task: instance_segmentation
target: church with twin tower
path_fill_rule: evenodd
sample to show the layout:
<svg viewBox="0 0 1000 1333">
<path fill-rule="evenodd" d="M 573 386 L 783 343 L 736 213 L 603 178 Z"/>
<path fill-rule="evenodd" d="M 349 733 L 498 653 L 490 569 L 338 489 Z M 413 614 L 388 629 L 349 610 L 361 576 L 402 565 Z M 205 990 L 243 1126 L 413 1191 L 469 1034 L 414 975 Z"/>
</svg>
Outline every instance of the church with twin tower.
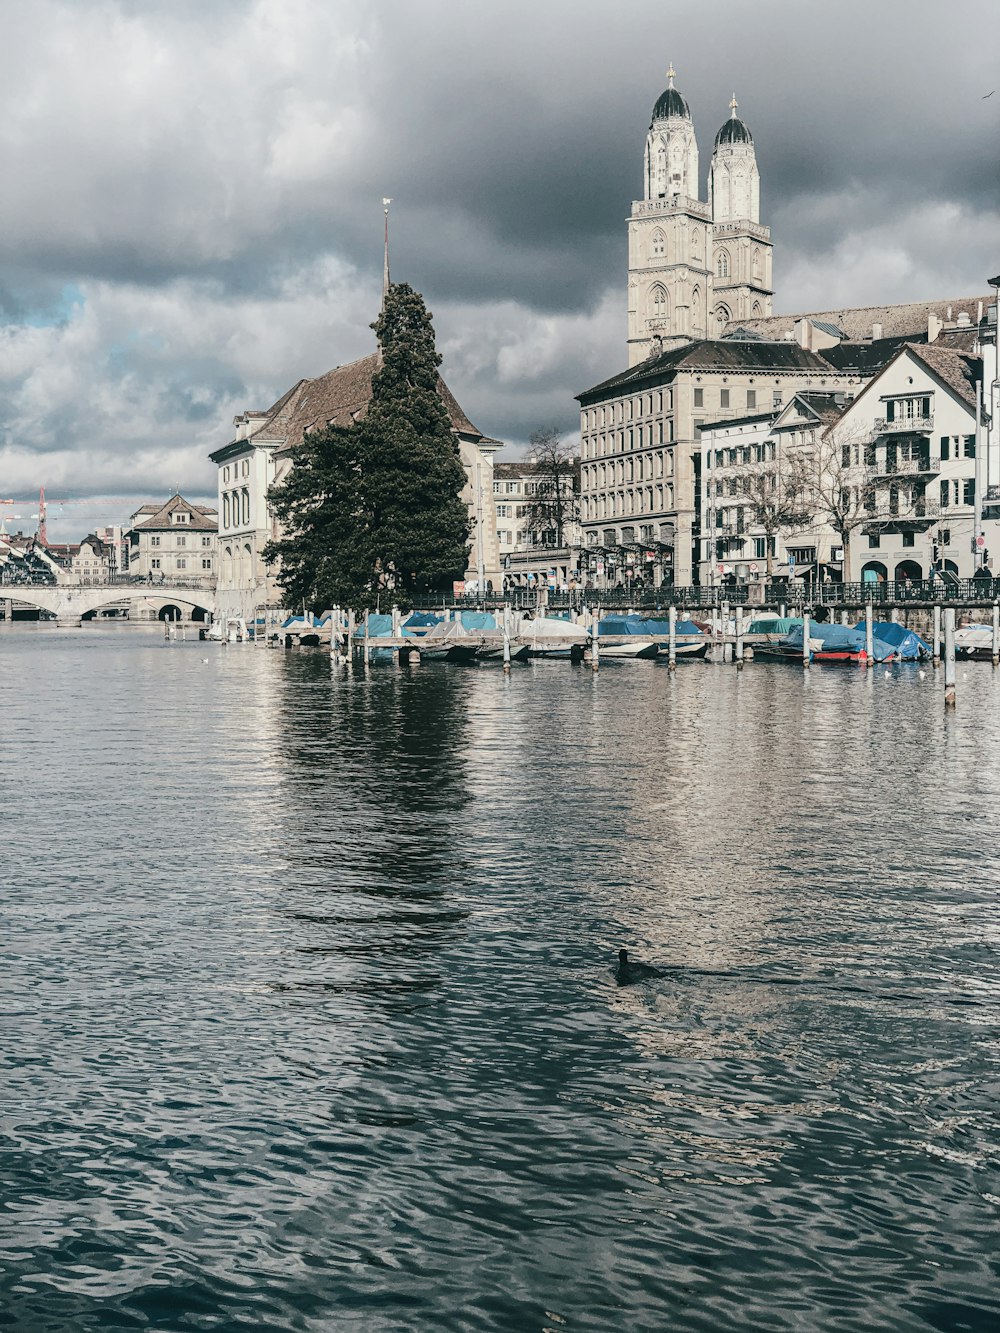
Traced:
<svg viewBox="0 0 1000 1333">
<path fill-rule="evenodd" d="M 735 94 L 730 104 L 731 115 L 716 135 L 708 177 L 707 202 L 699 199 L 699 150 L 688 104 L 674 84 L 673 66 L 667 72 L 668 86 L 656 101 L 646 141 L 643 176 L 644 198 L 635 202 L 628 223 L 628 328 L 629 366 L 637 365 L 653 353 L 690 340 L 717 338 L 729 323 L 772 314 L 772 262 L 770 230 L 759 221 L 759 175 L 751 132 L 738 116 Z"/>
</svg>

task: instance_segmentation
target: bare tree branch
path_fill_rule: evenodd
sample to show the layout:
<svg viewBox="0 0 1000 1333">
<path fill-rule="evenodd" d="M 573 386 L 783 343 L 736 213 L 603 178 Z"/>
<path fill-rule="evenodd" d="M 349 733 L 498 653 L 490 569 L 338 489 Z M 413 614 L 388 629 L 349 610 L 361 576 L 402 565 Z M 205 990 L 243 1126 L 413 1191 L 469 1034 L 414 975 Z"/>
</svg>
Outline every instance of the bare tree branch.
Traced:
<svg viewBox="0 0 1000 1333">
<path fill-rule="evenodd" d="M 534 464 L 535 493 L 526 513 L 530 530 L 535 536 L 537 544 L 559 548 L 565 544 L 565 528 L 578 518 L 580 479 L 580 462 L 571 445 L 562 441 L 556 428 L 543 428 L 534 432 L 530 440 L 530 457 Z"/>
</svg>

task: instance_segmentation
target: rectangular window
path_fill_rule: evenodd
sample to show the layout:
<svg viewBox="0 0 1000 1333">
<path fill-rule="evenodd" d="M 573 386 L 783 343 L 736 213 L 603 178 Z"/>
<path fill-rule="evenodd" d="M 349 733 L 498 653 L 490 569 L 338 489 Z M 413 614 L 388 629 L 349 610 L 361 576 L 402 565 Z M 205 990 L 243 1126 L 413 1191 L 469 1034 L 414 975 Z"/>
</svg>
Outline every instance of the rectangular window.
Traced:
<svg viewBox="0 0 1000 1333">
<path fill-rule="evenodd" d="M 756 390 L 752 389 L 748 389 L 746 393 L 746 406 L 749 411 L 755 411 L 757 405 L 756 398 Z"/>
<path fill-rule="evenodd" d="M 159 547 L 161 542 L 160 536 L 156 535 L 150 537 L 150 543 L 152 547 Z"/>
<path fill-rule="evenodd" d="M 964 445 L 963 456 L 967 458 L 975 458 L 976 454 L 976 436 L 973 434 L 964 436 Z"/>
<path fill-rule="evenodd" d="M 186 545 L 186 536 L 182 535 L 176 537 L 176 544 L 178 547 L 182 547 Z"/>
<path fill-rule="evenodd" d="M 202 559 L 202 568 L 205 570 L 211 570 L 212 566 L 212 562 L 210 558 L 208 559 Z"/>
<path fill-rule="evenodd" d="M 975 479 L 971 478 L 964 481 L 964 486 L 963 503 L 970 506 L 975 504 Z"/>
<path fill-rule="evenodd" d="M 507 482 L 505 485 L 505 493 L 508 495 L 515 494 L 517 490 L 517 482 Z"/>
<path fill-rule="evenodd" d="M 493 484 L 493 490 L 494 494 L 501 494 L 501 489 L 502 483 L 495 480 Z"/>
<path fill-rule="evenodd" d="M 872 532 L 868 534 L 868 547 L 871 549 L 877 549 L 880 545 L 880 534 L 877 532 Z"/>
<path fill-rule="evenodd" d="M 754 557 L 759 560 L 766 558 L 766 542 L 765 538 L 754 538 Z"/>
<path fill-rule="evenodd" d="M 208 536 L 202 536 L 202 547 L 210 547 L 212 539 Z"/>
<path fill-rule="evenodd" d="M 772 406 L 776 409 L 781 407 L 782 403 L 782 393 L 779 391 L 774 391 L 772 399 Z"/>
<path fill-rule="evenodd" d="M 725 409 L 729 408 L 730 404 L 730 392 L 727 388 L 720 391 L 720 408 Z"/>
<path fill-rule="evenodd" d="M 704 390 L 701 388 L 694 388 L 694 407 L 704 407 Z"/>
<path fill-rule="evenodd" d="M 948 461 L 950 457 L 950 436 L 940 436 L 940 457 L 942 461 Z"/>
<path fill-rule="evenodd" d="M 186 569 L 186 559 L 182 557 L 178 557 L 176 561 L 176 569 L 181 570 Z"/>
<path fill-rule="evenodd" d="M 160 569 L 161 565 L 161 562 L 159 558 L 152 558 L 150 562 L 151 568 L 156 569 Z"/>
<path fill-rule="evenodd" d="M 946 480 L 940 481 L 940 504 L 942 508 L 948 507 L 950 498 L 950 482 Z"/>
<path fill-rule="evenodd" d="M 902 533 L 902 547 L 915 547 L 915 534 L 911 531 Z"/>
</svg>

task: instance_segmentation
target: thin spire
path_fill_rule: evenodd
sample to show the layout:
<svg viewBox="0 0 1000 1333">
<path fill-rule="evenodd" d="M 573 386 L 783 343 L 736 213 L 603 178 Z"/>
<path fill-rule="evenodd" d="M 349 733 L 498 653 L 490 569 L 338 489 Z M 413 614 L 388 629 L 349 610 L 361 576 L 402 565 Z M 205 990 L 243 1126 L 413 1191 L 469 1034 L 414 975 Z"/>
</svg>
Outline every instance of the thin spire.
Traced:
<svg viewBox="0 0 1000 1333">
<path fill-rule="evenodd" d="M 734 90 L 730 104 L 731 118 L 736 118 L 737 109 L 739 105 L 736 98 L 735 92 Z"/>
<path fill-rule="evenodd" d="M 674 86 L 675 71 L 671 62 L 670 61 L 666 75 L 668 82 L 668 88 L 673 88 Z"/>
<path fill-rule="evenodd" d="M 383 309 L 390 285 L 389 248 L 389 240 L 388 223 L 389 209 L 392 199 L 383 197 L 382 201 L 384 214 L 384 259 L 383 282 Z"/>
</svg>

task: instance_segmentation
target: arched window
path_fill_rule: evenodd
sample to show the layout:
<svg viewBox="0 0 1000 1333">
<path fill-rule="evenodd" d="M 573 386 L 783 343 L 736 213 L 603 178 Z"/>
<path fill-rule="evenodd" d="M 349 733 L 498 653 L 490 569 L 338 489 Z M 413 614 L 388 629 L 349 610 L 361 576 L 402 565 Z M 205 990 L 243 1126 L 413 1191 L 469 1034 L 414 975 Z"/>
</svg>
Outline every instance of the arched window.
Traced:
<svg viewBox="0 0 1000 1333">
<path fill-rule="evenodd" d="M 653 257 L 662 257 L 665 253 L 665 238 L 664 233 L 658 229 L 653 234 L 651 246 L 651 253 Z"/>
<path fill-rule="evenodd" d="M 245 487 L 242 492 L 242 521 L 244 525 L 248 525 L 250 520 L 250 512 L 249 491 Z"/>
<path fill-rule="evenodd" d="M 716 306 L 715 317 L 719 332 L 721 333 L 727 323 L 731 320 L 732 316 L 728 308 L 723 304 Z"/>
<path fill-rule="evenodd" d="M 230 498 L 228 493 L 225 493 L 223 497 L 223 526 L 228 528 L 230 525 Z"/>
<path fill-rule="evenodd" d="M 759 247 L 754 247 L 752 254 L 752 276 L 756 279 L 760 278 L 762 273 L 762 255 Z"/>
<path fill-rule="evenodd" d="M 718 277 L 728 277 L 730 273 L 730 257 L 728 251 L 723 249 L 718 252 L 717 259 L 716 272 Z"/>
<path fill-rule="evenodd" d="M 760 303 L 755 301 L 752 307 L 752 318 L 761 318 L 763 314 Z"/>
<path fill-rule="evenodd" d="M 649 296 L 649 308 L 652 318 L 659 320 L 666 320 L 669 314 L 667 293 L 663 285 L 657 284 L 651 290 Z"/>
</svg>

